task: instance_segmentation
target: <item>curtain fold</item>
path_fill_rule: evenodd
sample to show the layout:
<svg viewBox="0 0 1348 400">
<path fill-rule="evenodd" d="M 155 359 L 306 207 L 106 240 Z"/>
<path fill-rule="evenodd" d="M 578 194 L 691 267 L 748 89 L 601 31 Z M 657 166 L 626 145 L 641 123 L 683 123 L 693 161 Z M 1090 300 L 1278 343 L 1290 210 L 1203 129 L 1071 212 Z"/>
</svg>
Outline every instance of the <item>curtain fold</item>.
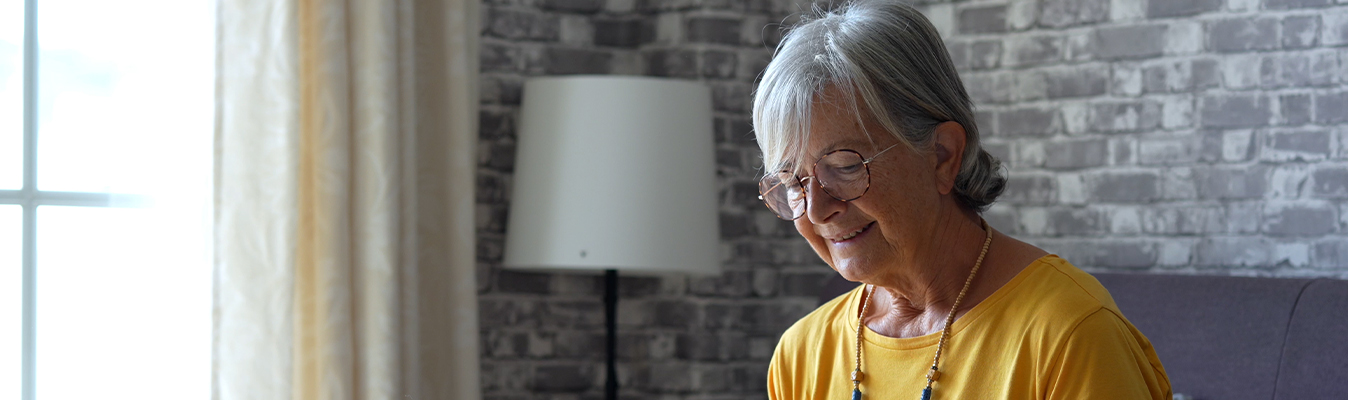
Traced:
<svg viewBox="0 0 1348 400">
<path fill-rule="evenodd" d="M 477 106 L 477 0 L 218 0 L 216 171 L 216 288 L 213 395 L 215 399 L 479 399 L 473 208 Z"/>
</svg>

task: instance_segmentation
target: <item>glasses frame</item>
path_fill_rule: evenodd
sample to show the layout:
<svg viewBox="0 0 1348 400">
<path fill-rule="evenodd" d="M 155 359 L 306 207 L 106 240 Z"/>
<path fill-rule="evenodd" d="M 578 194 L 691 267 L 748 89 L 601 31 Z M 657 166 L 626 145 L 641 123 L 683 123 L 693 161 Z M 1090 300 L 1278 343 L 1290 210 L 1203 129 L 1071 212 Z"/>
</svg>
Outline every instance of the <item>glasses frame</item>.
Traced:
<svg viewBox="0 0 1348 400">
<path fill-rule="evenodd" d="M 860 152 L 850 149 L 840 149 L 829 152 L 818 158 L 811 166 L 811 174 L 803 178 L 793 172 L 792 176 L 801 187 L 805 195 L 802 201 L 804 208 L 808 211 L 808 185 L 807 180 L 817 180 L 822 191 L 838 201 L 848 202 L 858 199 L 868 193 L 871 183 L 871 175 L 869 169 L 869 164 L 881 155 L 903 143 L 897 143 L 886 148 L 867 158 L 862 156 Z M 866 177 L 866 186 L 857 196 L 847 199 L 840 198 L 829 191 L 823 181 L 819 181 L 815 178 L 818 174 L 817 169 L 818 163 L 829 156 L 840 152 L 850 152 L 862 158 L 861 163 L 865 169 Z M 763 196 L 782 186 L 784 182 L 780 182 L 765 191 L 760 188 L 758 199 L 778 217 L 784 220 L 795 221 L 805 214 L 805 212 L 791 218 L 783 218 L 781 214 L 774 210 Z"/>
</svg>

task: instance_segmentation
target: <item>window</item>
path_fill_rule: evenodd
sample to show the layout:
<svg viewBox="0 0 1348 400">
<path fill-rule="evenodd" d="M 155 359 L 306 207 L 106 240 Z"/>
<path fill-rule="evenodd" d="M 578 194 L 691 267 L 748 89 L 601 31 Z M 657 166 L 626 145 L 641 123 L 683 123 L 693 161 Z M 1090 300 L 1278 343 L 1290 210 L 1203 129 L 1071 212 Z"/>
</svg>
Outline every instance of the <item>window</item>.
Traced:
<svg viewBox="0 0 1348 400">
<path fill-rule="evenodd" d="M 214 65 L 213 3 L 209 0 L 142 0 L 131 2 L 96 0 L 0 0 L 0 398 L 41 399 L 110 398 L 143 399 L 207 398 L 210 394 L 211 326 L 211 213 Z"/>
</svg>

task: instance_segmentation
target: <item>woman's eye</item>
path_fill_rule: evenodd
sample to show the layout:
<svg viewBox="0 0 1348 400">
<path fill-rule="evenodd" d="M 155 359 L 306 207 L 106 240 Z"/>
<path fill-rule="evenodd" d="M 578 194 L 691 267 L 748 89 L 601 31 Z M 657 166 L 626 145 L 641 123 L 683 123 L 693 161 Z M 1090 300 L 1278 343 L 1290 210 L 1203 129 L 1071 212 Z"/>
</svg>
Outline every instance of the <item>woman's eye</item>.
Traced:
<svg viewBox="0 0 1348 400">
<path fill-rule="evenodd" d="M 835 172 L 841 175 L 845 175 L 854 174 L 858 172 L 863 168 L 863 164 L 852 164 L 854 165 L 849 165 L 834 167 L 833 168 Z"/>
</svg>

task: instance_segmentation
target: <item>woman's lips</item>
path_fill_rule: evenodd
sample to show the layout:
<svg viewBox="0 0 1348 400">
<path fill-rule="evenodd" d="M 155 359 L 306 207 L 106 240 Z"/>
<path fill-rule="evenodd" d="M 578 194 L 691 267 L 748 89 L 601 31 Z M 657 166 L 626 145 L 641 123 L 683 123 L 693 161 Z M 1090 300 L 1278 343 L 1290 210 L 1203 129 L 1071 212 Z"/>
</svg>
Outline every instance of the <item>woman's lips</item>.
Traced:
<svg viewBox="0 0 1348 400">
<path fill-rule="evenodd" d="M 846 244 L 854 242 L 867 235 L 874 226 L 875 222 L 874 221 L 861 228 L 861 230 L 854 235 L 846 239 L 830 239 L 831 242 L 835 244 Z M 842 236 L 846 238 L 846 235 Z"/>
</svg>

